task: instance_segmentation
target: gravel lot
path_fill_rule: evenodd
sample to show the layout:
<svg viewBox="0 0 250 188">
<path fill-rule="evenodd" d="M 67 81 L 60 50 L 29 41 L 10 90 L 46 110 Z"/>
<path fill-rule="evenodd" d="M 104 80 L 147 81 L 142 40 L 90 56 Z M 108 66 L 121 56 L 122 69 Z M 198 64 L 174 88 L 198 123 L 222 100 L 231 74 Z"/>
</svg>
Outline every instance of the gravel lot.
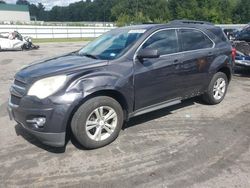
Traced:
<svg viewBox="0 0 250 188">
<path fill-rule="evenodd" d="M 6 110 L 7 106 L 8 92 L 14 73 L 22 67 L 36 60 L 79 49 L 83 44 L 79 43 L 62 43 L 58 44 L 42 44 L 40 50 L 23 52 L 0 52 L 0 124 L 1 128 L 0 135 L 0 187 L 120 187 L 184 187 L 192 187 L 197 188 L 208 187 L 229 188 L 233 187 L 250 188 L 250 98 L 250 71 L 238 70 L 232 81 L 225 99 L 222 103 L 216 106 L 205 105 L 197 98 L 186 101 L 179 105 L 144 115 L 133 119 L 127 124 L 117 140 L 112 144 L 100 149 L 88 151 L 83 149 L 73 140 L 67 144 L 66 148 L 57 149 L 42 145 L 14 122 L 9 121 Z"/>
</svg>

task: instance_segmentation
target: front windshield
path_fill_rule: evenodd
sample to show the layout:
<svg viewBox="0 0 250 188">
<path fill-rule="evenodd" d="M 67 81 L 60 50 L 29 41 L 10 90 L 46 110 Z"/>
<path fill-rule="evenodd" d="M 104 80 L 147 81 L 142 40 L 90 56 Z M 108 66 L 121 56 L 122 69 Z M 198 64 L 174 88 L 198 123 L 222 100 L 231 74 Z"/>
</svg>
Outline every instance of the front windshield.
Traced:
<svg viewBox="0 0 250 188">
<path fill-rule="evenodd" d="M 107 60 L 112 60 L 117 58 L 122 54 L 127 51 L 132 44 L 136 42 L 141 35 L 145 32 L 145 30 L 139 29 L 140 30 L 122 29 L 115 29 L 101 36 L 92 42 L 91 42 L 84 47 L 84 48 L 79 51 L 79 55 L 84 55 L 93 58 Z"/>
</svg>

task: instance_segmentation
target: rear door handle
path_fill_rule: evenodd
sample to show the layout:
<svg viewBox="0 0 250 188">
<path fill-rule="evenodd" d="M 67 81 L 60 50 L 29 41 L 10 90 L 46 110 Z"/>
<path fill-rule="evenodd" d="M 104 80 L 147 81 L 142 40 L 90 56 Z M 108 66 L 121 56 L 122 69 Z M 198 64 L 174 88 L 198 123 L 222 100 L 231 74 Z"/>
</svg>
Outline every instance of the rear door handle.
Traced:
<svg viewBox="0 0 250 188">
<path fill-rule="evenodd" d="M 207 56 L 211 57 L 212 56 L 214 55 L 213 52 L 209 52 Z"/>
<path fill-rule="evenodd" d="M 173 65 L 175 65 L 179 64 L 179 60 L 177 59 L 176 58 L 173 62 Z"/>
</svg>

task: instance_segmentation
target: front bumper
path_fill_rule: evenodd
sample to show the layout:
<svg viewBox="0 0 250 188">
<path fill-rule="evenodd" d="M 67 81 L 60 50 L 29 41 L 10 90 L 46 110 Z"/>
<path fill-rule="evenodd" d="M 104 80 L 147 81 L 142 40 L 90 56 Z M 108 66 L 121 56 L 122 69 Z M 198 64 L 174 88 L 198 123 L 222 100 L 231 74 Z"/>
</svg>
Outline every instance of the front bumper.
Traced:
<svg viewBox="0 0 250 188">
<path fill-rule="evenodd" d="M 74 107 L 74 102 L 70 103 L 57 103 L 50 99 L 44 100 L 40 100 L 34 97 L 24 96 L 21 100 L 19 106 L 14 104 L 9 100 L 8 110 L 9 114 L 11 120 L 15 120 L 19 124 L 28 132 L 39 140 L 44 144 L 56 147 L 62 147 L 65 145 L 66 133 L 66 129 L 70 115 Z M 42 126 L 38 126 L 34 122 L 30 121 L 37 118 L 42 118 L 46 120 Z"/>
</svg>

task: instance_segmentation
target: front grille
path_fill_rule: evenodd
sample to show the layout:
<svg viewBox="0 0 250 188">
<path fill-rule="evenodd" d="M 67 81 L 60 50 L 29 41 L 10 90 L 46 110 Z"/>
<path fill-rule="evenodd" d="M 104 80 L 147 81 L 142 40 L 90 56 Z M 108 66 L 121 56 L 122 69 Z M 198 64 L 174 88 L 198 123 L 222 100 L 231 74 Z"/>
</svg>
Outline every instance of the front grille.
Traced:
<svg viewBox="0 0 250 188">
<path fill-rule="evenodd" d="M 18 97 L 14 95 L 11 95 L 11 103 L 15 105 L 19 105 L 21 100 L 21 97 Z"/>
<path fill-rule="evenodd" d="M 14 81 L 14 85 L 24 88 L 26 87 L 26 83 L 23 82 L 16 79 Z"/>
<path fill-rule="evenodd" d="M 13 84 L 10 89 L 11 96 L 10 98 L 10 102 L 14 105 L 19 105 L 22 98 L 22 97 L 26 95 L 26 90 L 27 84 L 24 82 L 17 79 L 15 79 Z"/>
</svg>

